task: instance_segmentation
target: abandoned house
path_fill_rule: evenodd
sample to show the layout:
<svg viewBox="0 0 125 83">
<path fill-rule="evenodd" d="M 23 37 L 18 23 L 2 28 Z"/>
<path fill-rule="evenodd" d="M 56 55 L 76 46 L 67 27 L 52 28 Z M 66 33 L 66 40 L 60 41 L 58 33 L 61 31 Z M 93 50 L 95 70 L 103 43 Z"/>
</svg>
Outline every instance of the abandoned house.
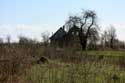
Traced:
<svg viewBox="0 0 125 83">
<path fill-rule="evenodd" d="M 54 34 L 50 37 L 51 45 L 62 47 L 67 46 L 65 47 L 77 45 L 79 44 L 79 28 L 78 27 L 74 25 L 75 26 L 71 27 L 68 31 L 66 31 L 64 26 L 59 28 Z"/>
</svg>

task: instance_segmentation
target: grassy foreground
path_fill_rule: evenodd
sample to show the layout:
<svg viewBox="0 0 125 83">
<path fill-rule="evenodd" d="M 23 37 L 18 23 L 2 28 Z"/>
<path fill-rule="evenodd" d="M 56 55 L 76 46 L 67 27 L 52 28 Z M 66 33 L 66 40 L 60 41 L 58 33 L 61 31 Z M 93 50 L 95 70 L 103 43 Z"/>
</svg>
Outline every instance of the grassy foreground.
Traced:
<svg viewBox="0 0 125 83">
<path fill-rule="evenodd" d="M 28 83 L 125 83 L 125 71 L 120 69 L 116 66 L 106 64 L 102 63 L 89 63 L 83 64 L 85 63 L 77 64 L 68 64 L 64 63 L 52 62 L 52 63 L 41 65 L 35 65 L 30 68 L 32 69 L 28 69 L 24 75 L 23 76 Z"/>
<path fill-rule="evenodd" d="M 87 51 L 88 56 L 89 55 L 94 55 L 95 57 L 95 55 L 99 56 L 102 55 L 111 57 L 112 56 L 125 56 L 125 51 Z M 85 53 L 86 53 L 86 52 L 82 52 Z"/>
<path fill-rule="evenodd" d="M 125 83 L 125 52 L 123 51 L 90 51 L 82 52 L 69 48 L 71 49 L 55 49 L 50 47 L 46 48 L 40 46 L 32 45 L 18 45 L 16 46 L 1 46 L 0 49 L 0 55 L 1 53 L 0 60 L 0 83 Z M 37 62 L 42 56 L 48 58 L 46 59 L 50 62 L 43 64 L 37 63 Z"/>
</svg>

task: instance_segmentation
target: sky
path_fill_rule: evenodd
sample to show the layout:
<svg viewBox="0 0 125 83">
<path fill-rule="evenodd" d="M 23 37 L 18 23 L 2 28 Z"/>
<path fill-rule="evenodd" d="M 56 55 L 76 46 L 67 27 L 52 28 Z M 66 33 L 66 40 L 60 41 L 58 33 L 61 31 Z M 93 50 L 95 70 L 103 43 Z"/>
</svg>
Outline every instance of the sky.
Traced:
<svg viewBox="0 0 125 83">
<path fill-rule="evenodd" d="M 108 28 L 109 25 L 113 25 L 116 28 L 117 32 L 117 38 L 121 40 L 125 40 L 125 36 L 124 38 L 125 32 L 125 0 L 0 0 L 0 38 L 4 38 L 5 42 L 7 36 L 11 36 L 11 41 L 18 41 L 18 37 L 20 36 L 24 36 L 37 39 L 37 40 L 41 40 L 41 33 L 49 31 L 50 35 L 53 33 L 60 27 L 65 23 L 68 18 L 69 15 L 72 15 L 81 13 L 83 9 L 86 10 L 93 10 L 97 13 L 98 19 L 98 23 L 100 26 L 102 31 Z"/>
</svg>

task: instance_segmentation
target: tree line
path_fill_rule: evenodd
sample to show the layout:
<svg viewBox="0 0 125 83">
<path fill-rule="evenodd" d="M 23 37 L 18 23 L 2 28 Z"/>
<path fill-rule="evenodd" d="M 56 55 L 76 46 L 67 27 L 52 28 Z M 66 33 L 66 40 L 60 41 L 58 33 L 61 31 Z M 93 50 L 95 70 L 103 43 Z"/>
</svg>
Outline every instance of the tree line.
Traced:
<svg viewBox="0 0 125 83">
<path fill-rule="evenodd" d="M 79 35 L 78 35 L 80 42 L 79 42 L 82 48 L 82 50 L 86 50 L 87 48 L 94 49 L 100 48 L 105 49 L 109 48 L 114 49 L 125 49 L 125 42 L 121 41 L 118 39 L 117 38 L 116 30 L 114 26 L 112 25 L 110 25 L 108 29 L 107 29 L 101 33 L 100 34 L 100 29 L 99 25 L 97 21 L 98 21 L 98 18 L 96 12 L 91 10 L 85 10 L 79 15 L 75 15 L 69 16 L 68 20 L 65 22 L 64 27 L 65 25 L 67 32 L 72 26 L 76 25 L 75 26 L 79 27 Z M 46 46 L 48 46 L 50 44 L 49 37 L 49 33 L 47 32 L 45 32 L 41 34 L 42 40 L 43 41 L 39 42 L 37 40 L 29 38 L 23 36 L 19 36 L 19 40 L 18 43 L 21 44 L 33 44 L 40 43 Z M 10 36 L 9 36 L 7 36 L 6 41 L 7 39 L 7 43 L 12 43 L 10 42 L 11 38 Z M 2 44 L 4 43 L 2 38 L 0 38 L 0 43 Z"/>
<path fill-rule="evenodd" d="M 76 26 L 80 28 L 79 32 L 79 36 L 81 47 L 82 45 L 82 50 L 86 50 L 88 42 L 89 42 L 89 48 L 90 46 L 93 50 L 94 47 L 105 48 L 103 49 L 107 48 L 116 49 L 122 48 L 125 48 L 125 44 L 124 42 L 119 40 L 118 38 L 117 40 L 116 30 L 114 26 L 112 25 L 108 26 L 110 27 L 102 33 L 98 33 L 100 32 L 100 28 L 98 22 L 97 23 L 98 18 L 95 12 L 96 11 L 89 10 L 85 10 L 87 11 L 83 11 L 80 16 L 76 15 L 69 16 L 68 20 L 65 25 L 66 25 L 68 29 L 75 25 Z"/>
</svg>

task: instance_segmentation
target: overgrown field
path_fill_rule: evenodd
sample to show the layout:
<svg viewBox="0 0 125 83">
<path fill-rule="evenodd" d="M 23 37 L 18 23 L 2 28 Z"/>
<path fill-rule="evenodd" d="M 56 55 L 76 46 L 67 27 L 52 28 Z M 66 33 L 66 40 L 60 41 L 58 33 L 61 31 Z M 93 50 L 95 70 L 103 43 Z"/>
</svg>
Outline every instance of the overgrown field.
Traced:
<svg viewBox="0 0 125 83">
<path fill-rule="evenodd" d="M 39 45 L 3 45 L 1 46 L 0 47 L 0 83 L 125 83 L 125 52 L 123 51 L 79 51 L 72 48 L 68 48 L 62 49 L 50 47 L 46 47 Z M 38 62 L 42 56 L 43 57 L 48 61 L 39 63 Z"/>
<path fill-rule="evenodd" d="M 32 83 L 125 83 L 125 71 L 123 70 L 121 70 L 116 66 L 105 64 L 100 63 L 94 64 L 96 63 L 77 64 L 73 64 L 57 63 L 50 63 L 52 64 L 36 65 L 32 66 L 31 69 L 27 70 L 23 77 L 24 77 L 27 82 Z"/>
</svg>

